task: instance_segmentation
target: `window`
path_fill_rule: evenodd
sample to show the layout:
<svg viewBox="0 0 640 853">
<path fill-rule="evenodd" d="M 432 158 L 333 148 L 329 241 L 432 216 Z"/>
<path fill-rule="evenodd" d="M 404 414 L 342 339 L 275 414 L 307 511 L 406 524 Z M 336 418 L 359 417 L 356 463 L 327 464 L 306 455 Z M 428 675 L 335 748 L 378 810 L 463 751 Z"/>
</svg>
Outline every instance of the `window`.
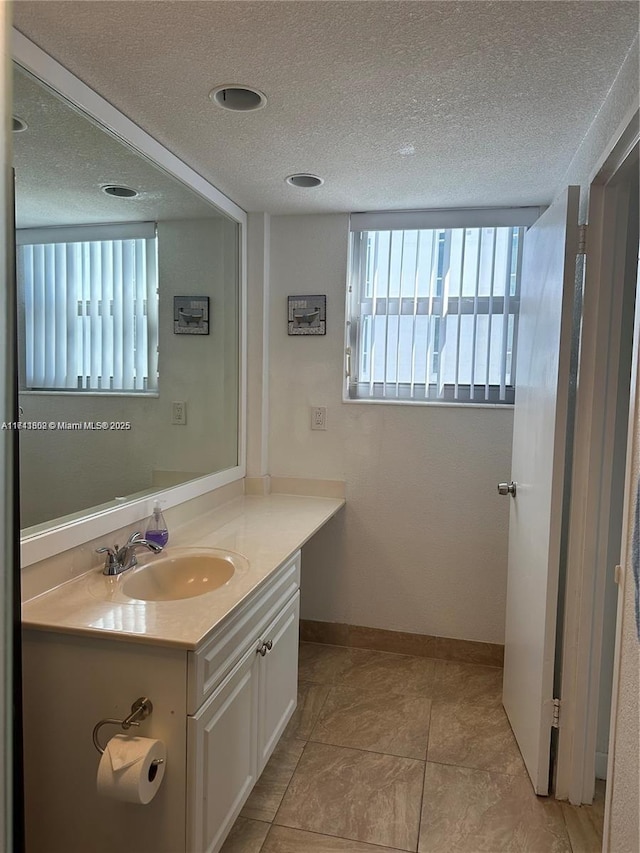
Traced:
<svg viewBox="0 0 640 853">
<path fill-rule="evenodd" d="M 471 211 L 466 220 L 485 220 L 470 227 L 432 227 L 438 211 L 410 214 L 358 214 L 352 216 L 351 251 L 347 337 L 347 381 L 349 398 L 415 401 L 443 401 L 473 403 L 513 403 L 517 347 L 517 333 L 524 224 L 530 224 L 539 213 L 535 208 L 535 216 L 528 212 L 522 225 L 487 225 L 490 211 Z M 506 218 L 497 214 L 494 221 Z"/>
<path fill-rule="evenodd" d="M 157 392 L 158 307 L 157 241 L 155 223 L 136 224 L 67 228 L 25 229 L 17 232 L 18 295 L 20 310 L 21 366 L 21 387 L 28 390 L 116 392 Z"/>
</svg>

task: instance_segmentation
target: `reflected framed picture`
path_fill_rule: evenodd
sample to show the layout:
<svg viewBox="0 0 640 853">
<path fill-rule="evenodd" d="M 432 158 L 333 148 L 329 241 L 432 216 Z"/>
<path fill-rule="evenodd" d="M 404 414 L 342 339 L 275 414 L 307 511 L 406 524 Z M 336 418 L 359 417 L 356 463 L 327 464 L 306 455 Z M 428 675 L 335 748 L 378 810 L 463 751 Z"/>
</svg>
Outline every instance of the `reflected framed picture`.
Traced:
<svg viewBox="0 0 640 853">
<path fill-rule="evenodd" d="M 288 335 L 326 335 L 326 295 L 305 295 L 303 296 L 288 296 Z"/>
<path fill-rule="evenodd" d="M 201 296 L 174 296 L 174 334 L 209 335 L 209 297 Z"/>
</svg>

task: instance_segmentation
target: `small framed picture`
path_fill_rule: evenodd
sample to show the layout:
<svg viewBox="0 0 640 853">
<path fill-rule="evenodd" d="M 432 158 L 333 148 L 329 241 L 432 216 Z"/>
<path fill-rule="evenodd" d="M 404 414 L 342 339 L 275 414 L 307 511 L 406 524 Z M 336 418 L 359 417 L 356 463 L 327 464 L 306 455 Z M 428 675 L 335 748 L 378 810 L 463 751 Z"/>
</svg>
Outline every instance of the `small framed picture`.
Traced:
<svg viewBox="0 0 640 853">
<path fill-rule="evenodd" d="M 174 334 L 203 335 L 209 335 L 209 297 L 201 296 L 174 296 Z"/>
<path fill-rule="evenodd" d="M 288 335 L 326 335 L 326 295 L 288 296 Z"/>
</svg>

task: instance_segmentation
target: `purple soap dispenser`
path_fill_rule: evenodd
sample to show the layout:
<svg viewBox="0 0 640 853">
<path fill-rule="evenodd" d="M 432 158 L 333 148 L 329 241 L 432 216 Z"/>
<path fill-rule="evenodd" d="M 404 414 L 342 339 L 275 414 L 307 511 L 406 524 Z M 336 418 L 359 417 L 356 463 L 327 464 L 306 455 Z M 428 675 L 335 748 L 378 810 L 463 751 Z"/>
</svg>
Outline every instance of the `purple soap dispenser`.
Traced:
<svg viewBox="0 0 640 853">
<path fill-rule="evenodd" d="M 167 525 L 161 510 L 161 506 L 159 501 L 155 501 L 154 505 L 153 512 L 147 523 L 145 534 L 145 539 L 163 547 L 168 543 L 169 535 Z"/>
</svg>

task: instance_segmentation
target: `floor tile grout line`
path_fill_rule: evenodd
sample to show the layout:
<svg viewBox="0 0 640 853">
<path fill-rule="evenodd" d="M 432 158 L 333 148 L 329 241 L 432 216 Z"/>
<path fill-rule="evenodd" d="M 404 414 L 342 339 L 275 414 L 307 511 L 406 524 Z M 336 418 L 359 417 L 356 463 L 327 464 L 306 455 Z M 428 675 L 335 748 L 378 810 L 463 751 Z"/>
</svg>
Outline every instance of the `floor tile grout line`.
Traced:
<svg viewBox="0 0 640 853">
<path fill-rule="evenodd" d="M 387 753 L 361 748 L 362 747 L 345 746 L 327 743 L 320 741 L 309 740 L 305 742 L 305 747 L 311 743 L 321 746 L 326 746 L 338 749 L 343 749 L 366 754 L 380 755 L 392 758 L 397 758 L 401 760 L 418 762 L 424 764 L 428 761 L 424 758 L 420 759 L 403 756 L 398 756 L 391 753 Z"/>
<path fill-rule="evenodd" d="M 426 755 L 421 796 L 420 801 L 418 827 L 418 834 L 416 851 L 419 851 L 422 832 L 423 810 L 426 787 L 426 777 L 428 760 L 428 749 L 431 730 L 431 716 L 432 708 L 431 706 L 429 717 L 429 725 L 427 739 Z"/>
<path fill-rule="evenodd" d="M 361 747 L 357 747 L 334 743 L 327 741 L 316 740 L 312 737 L 310 737 L 307 742 L 317 744 L 323 746 L 329 746 L 341 749 L 347 749 L 371 754 L 384 756 L 412 761 L 418 761 L 424 763 L 428 760 L 426 758 L 417 758 L 414 756 L 400 755 L 393 752 L 387 752 L 377 749 L 372 749 Z"/>
<path fill-rule="evenodd" d="M 273 823 L 269 823 L 269 828 L 258 851 L 258 853 L 262 853 L 263 850 L 271 833 L 273 827 Z"/>
<path fill-rule="evenodd" d="M 507 773 L 503 771 L 477 767 L 462 764 L 458 764 L 430 759 L 427 751 L 427 756 L 426 763 L 474 771 L 481 772 L 518 779 L 527 779 L 529 778 L 526 772 L 520 774 L 512 773 Z"/>
<path fill-rule="evenodd" d="M 274 825 L 278 814 L 290 787 L 298 767 L 306 750 L 306 748 L 309 742 L 308 740 L 304 740 L 304 746 L 299 756 L 281 799 L 279 803 L 273 818 L 271 822 L 272 827 Z"/>
<path fill-rule="evenodd" d="M 307 742 L 311 741 L 311 737 L 315 728 L 319 721 L 326 704 L 328 700 L 329 696 L 334 688 L 334 685 L 329 685 L 329 689 L 326 694 L 316 717 L 310 732 L 309 738 L 307 738 Z"/>
<path fill-rule="evenodd" d="M 393 853 L 416 853 L 416 851 L 406 848 L 390 847 L 371 842 L 338 835 L 327 832 L 321 833 L 315 830 L 309 829 L 303 829 L 299 827 L 286 824 L 277 824 L 273 823 L 272 828 L 275 826 L 300 832 L 309 833 L 322 837 L 340 840 L 368 846 L 374 849 L 389 851 L 393 851 Z"/>
<path fill-rule="evenodd" d="M 343 836 L 335 835 L 331 835 L 327 833 L 321 833 L 315 830 L 307 829 L 301 829 L 297 827 L 293 827 L 283 824 L 271 824 L 268 835 L 275 826 L 285 829 L 289 829 L 297 832 L 306 833 L 318 836 L 321 838 L 331 838 L 363 845 L 372 848 L 372 851 L 378 850 L 391 851 L 394 853 L 415 853 L 415 851 L 409 851 L 404 848 L 389 847 L 384 845 L 380 845 L 374 842 L 365 842 Z"/>
</svg>

